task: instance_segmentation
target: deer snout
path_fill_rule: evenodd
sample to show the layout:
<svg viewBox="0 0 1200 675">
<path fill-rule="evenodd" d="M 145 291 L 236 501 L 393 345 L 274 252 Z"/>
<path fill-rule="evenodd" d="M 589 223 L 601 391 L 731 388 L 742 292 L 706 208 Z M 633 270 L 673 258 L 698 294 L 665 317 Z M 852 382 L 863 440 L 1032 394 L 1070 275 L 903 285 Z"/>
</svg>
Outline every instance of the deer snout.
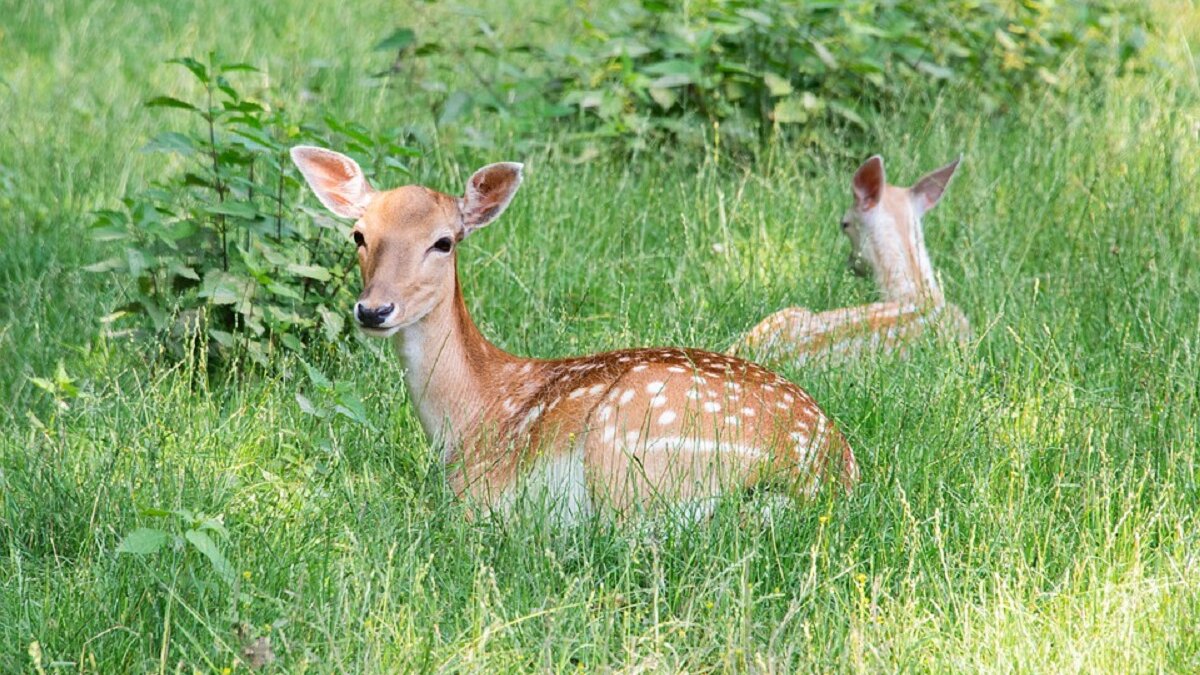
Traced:
<svg viewBox="0 0 1200 675">
<path fill-rule="evenodd" d="M 354 310 L 354 315 L 361 327 L 368 328 L 377 328 L 384 325 L 395 312 L 396 308 L 393 303 L 389 303 L 372 306 L 359 300 L 355 305 Z"/>
</svg>

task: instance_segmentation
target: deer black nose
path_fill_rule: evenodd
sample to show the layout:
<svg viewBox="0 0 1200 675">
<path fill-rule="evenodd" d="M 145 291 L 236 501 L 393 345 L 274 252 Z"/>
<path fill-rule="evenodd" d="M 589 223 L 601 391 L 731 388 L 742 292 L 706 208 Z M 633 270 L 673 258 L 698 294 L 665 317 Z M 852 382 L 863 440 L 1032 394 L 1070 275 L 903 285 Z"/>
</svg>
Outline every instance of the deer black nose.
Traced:
<svg viewBox="0 0 1200 675">
<path fill-rule="evenodd" d="M 396 307 L 391 303 L 371 308 L 360 302 L 355 304 L 355 317 L 361 326 L 369 328 L 380 327 L 393 312 Z"/>
</svg>

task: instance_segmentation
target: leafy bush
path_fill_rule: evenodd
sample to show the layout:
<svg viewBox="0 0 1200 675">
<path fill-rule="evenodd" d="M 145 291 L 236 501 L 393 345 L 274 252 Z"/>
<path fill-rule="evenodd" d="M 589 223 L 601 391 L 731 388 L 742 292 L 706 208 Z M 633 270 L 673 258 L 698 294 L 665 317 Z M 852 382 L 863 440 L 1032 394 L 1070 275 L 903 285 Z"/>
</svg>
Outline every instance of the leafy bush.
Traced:
<svg viewBox="0 0 1200 675">
<path fill-rule="evenodd" d="M 643 0 L 623 3 L 599 15 L 582 17 L 582 31 L 542 53 L 551 89 L 599 133 L 631 139 L 637 146 L 658 135 L 693 136 L 706 133 L 718 122 L 721 138 L 744 142 L 760 138 L 781 126 L 810 131 L 820 125 L 862 127 L 864 106 L 881 106 L 912 91 L 948 83 L 965 82 L 987 108 L 998 107 L 1030 87 L 1067 87 L 1080 72 L 1124 66 L 1143 45 L 1148 12 L 1139 4 L 1125 0 L 1046 0 L 960 0 L 932 3 L 915 0 L 836 2 L 756 2 L 752 0 Z"/>
<path fill-rule="evenodd" d="M 222 359 L 245 356 L 263 365 L 277 347 L 299 351 L 310 337 L 337 338 L 345 329 L 343 313 L 349 305 L 355 262 L 341 225 L 317 210 L 298 203 L 302 193 L 286 151 L 294 144 L 336 135 L 338 147 L 356 157 L 367 171 L 389 168 L 408 172 L 401 160 L 419 153 L 392 140 L 399 132 L 374 135 L 362 127 L 328 118 L 320 129 L 292 124 L 286 113 L 243 95 L 230 81 L 233 73 L 255 71 L 250 65 L 180 58 L 171 61 L 187 69 L 203 87 L 202 103 L 160 95 L 146 102 L 149 107 L 183 110 L 200 123 L 184 131 L 167 131 L 156 136 L 144 149 L 176 156 L 182 166 L 122 200 L 124 208 L 99 212 L 92 231 L 97 241 L 121 243 L 122 252 L 87 268 L 94 272 L 108 272 L 133 281 L 131 301 L 105 319 L 111 323 L 130 313 L 144 316 L 167 345 L 178 351 L 184 337 L 200 325 L 207 333 L 211 347 Z"/>
</svg>

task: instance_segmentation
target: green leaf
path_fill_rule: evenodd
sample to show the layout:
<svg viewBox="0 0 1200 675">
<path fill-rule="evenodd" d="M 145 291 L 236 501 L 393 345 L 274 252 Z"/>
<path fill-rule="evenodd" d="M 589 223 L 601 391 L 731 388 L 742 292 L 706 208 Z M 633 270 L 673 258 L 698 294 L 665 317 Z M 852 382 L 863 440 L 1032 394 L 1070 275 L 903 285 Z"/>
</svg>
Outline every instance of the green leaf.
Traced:
<svg viewBox="0 0 1200 675">
<path fill-rule="evenodd" d="M 286 270 L 295 275 L 320 281 L 327 281 L 331 279 L 331 274 L 325 267 L 317 265 L 307 265 L 292 263 L 287 266 Z"/>
<path fill-rule="evenodd" d="M 213 214 L 223 215 L 250 220 L 257 218 L 259 214 L 255 206 L 249 203 L 243 202 L 226 201 L 219 203 L 205 206 L 204 211 Z"/>
<path fill-rule="evenodd" d="M 411 28 L 402 27 L 397 29 L 379 42 L 372 48 L 376 51 L 393 51 L 404 50 L 413 44 L 416 40 L 415 32 Z"/>
<path fill-rule="evenodd" d="M 124 259 L 119 256 L 114 256 L 102 261 L 84 266 L 82 269 L 87 272 L 98 273 L 108 272 L 122 268 L 124 264 Z"/>
<path fill-rule="evenodd" d="M 210 80 L 206 66 L 195 59 L 190 57 L 180 57 L 169 59 L 167 63 L 182 65 L 192 72 L 195 77 L 202 83 L 208 83 Z"/>
<path fill-rule="evenodd" d="M 147 107 L 165 107 L 189 110 L 198 112 L 197 108 L 191 104 L 176 98 L 168 96 L 157 96 L 146 101 L 144 105 Z"/>
<path fill-rule="evenodd" d="M 178 132 L 164 132 L 157 135 L 141 148 L 141 152 L 173 152 L 186 156 L 195 153 L 195 147 L 191 138 Z"/>
<path fill-rule="evenodd" d="M 170 535 L 163 531 L 151 528 L 137 528 L 126 535 L 116 549 L 117 553 L 128 553 L 141 556 L 155 553 L 170 540 Z"/>
<path fill-rule="evenodd" d="M 192 529 L 185 532 L 184 538 L 209 560 L 214 570 L 227 582 L 233 582 L 232 568 L 208 533 L 202 530 Z"/>
<path fill-rule="evenodd" d="M 946 67 L 926 61 L 922 61 L 916 64 L 916 69 L 929 75 L 936 79 L 947 80 L 951 79 L 954 75 L 953 71 Z"/>
<path fill-rule="evenodd" d="M 799 97 L 791 96 L 780 101 L 776 104 L 772 112 L 772 117 L 775 122 L 779 124 L 803 123 L 809 120 L 809 114 Z"/>
<path fill-rule="evenodd" d="M 774 73 L 769 72 L 763 75 L 763 80 L 767 87 L 772 97 L 780 97 L 790 95 L 794 90 L 792 85 L 789 80 Z"/>
<path fill-rule="evenodd" d="M 294 397 L 302 412 L 302 413 L 323 419 L 326 417 L 325 413 L 316 407 L 307 397 L 300 393 L 296 393 Z"/>
<path fill-rule="evenodd" d="M 474 101 L 470 94 L 462 91 L 454 91 L 446 98 L 441 107 L 437 122 L 438 126 L 443 126 L 452 123 L 467 113 L 473 105 Z"/>
<path fill-rule="evenodd" d="M 662 109 L 667 110 L 674 106 L 679 98 L 679 94 L 672 89 L 652 86 L 648 90 L 651 97 Z"/>
<path fill-rule="evenodd" d="M 322 372 L 302 359 L 300 362 L 306 371 L 309 381 L 315 386 L 321 389 L 328 389 L 332 387 L 332 382 Z"/>
</svg>

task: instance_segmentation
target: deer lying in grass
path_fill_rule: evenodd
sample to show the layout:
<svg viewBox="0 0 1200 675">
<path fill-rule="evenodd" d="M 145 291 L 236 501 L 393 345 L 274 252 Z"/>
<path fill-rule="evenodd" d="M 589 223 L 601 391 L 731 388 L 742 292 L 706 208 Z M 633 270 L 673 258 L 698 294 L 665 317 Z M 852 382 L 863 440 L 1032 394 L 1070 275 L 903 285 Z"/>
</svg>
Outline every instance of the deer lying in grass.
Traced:
<svg viewBox="0 0 1200 675">
<path fill-rule="evenodd" d="M 754 327 L 730 352 L 772 359 L 785 359 L 802 364 L 817 362 L 828 364 L 843 363 L 872 350 L 895 350 L 903 354 L 907 345 L 929 330 L 964 343 L 970 336 L 970 327 L 960 308 L 946 302 L 933 271 L 923 238 L 922 217 L 939 202 L 960 161 L 955 161 L 926 175 L 909 189 L 887 185 L 882 157 L 873 156 L 860 166 L 852 180 L 854 202 L 843 218 L 841 228 L 851 241 L 850 267 L 859 275 L 873 274 L 883 298 L 883 302 L 816 313 L 803 308 L 788 308 L 771 315 Z"/>
<path fill-rule="evenodd" d="M 522 164 L 500 163 L 483 167 L 468 180 L 464 196 L 456 198 L 415 184 L 381 192 L 374 191 L 353 159 L 322 148 L 299 146 L 291 156 L 320 201 L 336 215 L 356 220 L 352 230 L 364 287 L 352 313 L 363 333 L 394 338 L 425 435 L 444 447 L 449 480 L 455 493 L 486 512 L 507 512 L 518 498 L 536 493 L 547 501 L 555 520 L 573 521 L 606 506 L 619 513 L 665 504 L 705 510 L 726 488 L 776 484 L 804 494 L 817 490 L 830 465 L 835 465 L 847 489 L 857 478 L 856 460 L 844 437 L 808 394 L 779 376 L 738 358 L 689 349 L 635 349 L 560 360 L 529 359 L 509 354 L 490 343 L 475 326 L 465 306 L 456 271 L 456 248 L 465 237 L 493 221 L 506 209 L 522 181 Z"/>
</svg>

